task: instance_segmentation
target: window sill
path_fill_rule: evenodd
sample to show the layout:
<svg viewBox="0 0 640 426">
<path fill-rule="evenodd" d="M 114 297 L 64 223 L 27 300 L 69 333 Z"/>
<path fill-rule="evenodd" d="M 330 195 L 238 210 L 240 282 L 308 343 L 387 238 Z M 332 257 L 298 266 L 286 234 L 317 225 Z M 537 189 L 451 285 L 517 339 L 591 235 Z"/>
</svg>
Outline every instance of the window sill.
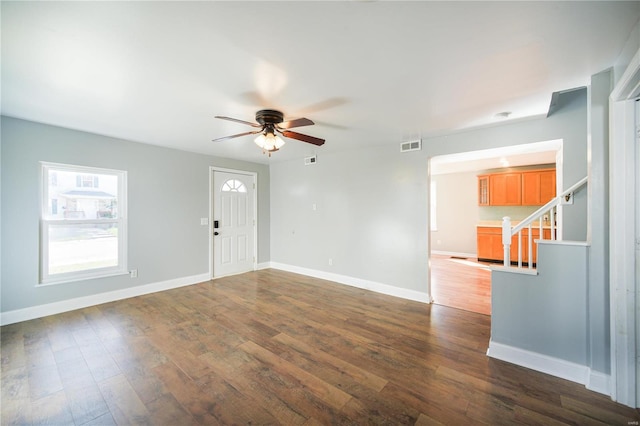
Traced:
<svg viewBox="0 0 640 426">
<path fill-rule="evenodd" d="M 126 270 L 117 269 L 117 271 L 113 271 L 96 274 L 97 273 L 85 274 L 81 275 L 79 274 L 72 276 L 63 277 L 44 280 L 36 285 L 35 288 L 69 283 L 83 281 L 105 278 L 124 275 L 128 275 L 130 273 Z"/>
</svg>

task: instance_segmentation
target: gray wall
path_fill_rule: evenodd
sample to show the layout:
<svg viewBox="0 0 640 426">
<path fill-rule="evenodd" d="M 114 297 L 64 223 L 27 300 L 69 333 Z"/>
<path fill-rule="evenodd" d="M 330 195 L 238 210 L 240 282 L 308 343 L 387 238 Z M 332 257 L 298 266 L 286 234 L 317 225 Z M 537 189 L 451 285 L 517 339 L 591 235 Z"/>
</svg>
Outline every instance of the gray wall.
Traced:
<svg viewBox="0 0 640 426">
<path fill-rule="evenodd" d="M 258 258 L 261 263 L 270 260 L 269 193 L 270 187 L 268 166 L 219 158 L 122 140 L 10 118 L 2 116 L 1 141 L 2 272 L 1 279 L 1 308 L 3 312 L 146 284 L 207 273 L 209 266 L 209 250 L 208 227 L 200 225 L 200 218 L 209 216 L 209 166 L 216 166 L 258 172 Z M 138 268 L 139 277 L 120 276 L 38 287 L 39 247 L 40 161 L 53 162 L 124 170 L 128 171 L 128 265 L 130 269 Z"/>
<path fill-rule="evenodd" d="M 538 250 L 538 276 L 508 273 L 496 270 L 492 271 L 492 304 L 491 341 L 583 365 L 587 365 L 587 256 L 588 248 L 584 246 L 571 246 L 556 244 L 540 244 Z"/>
<path fill-rule="evenodd" d="M 609 96 L 613 87 L 611 70 L 592 76 L 589 109 L 591 117 L 589 133 L 589 205 L 591 227 L 589 238 L 591 245 L 589 260 L 589 336 L 590 340 L 589 365 L 593 370 L 610 374 L 610 330 L 609 275 L 609 131 Z"/>
<path fill-rule="evenodd" d="M 570 185 L 587 175 L 587 90 L 577 90 L 560 96 L 558 111 L 551 116 L 449 135 L 423 139 L 423 151 L 399 153 L 399 143 L 340 153 L 318 152 L 318 165 L 304 166 L 302 159 L 271 164 L 271 261 L 364 279 L 412 290 L 427 292 L 429 239 L 428 184 L 428 159 L 434 156 L 557 139 L 564 139 L 564 183 Z M 586 194 L 565 210 L 565 238 L 584 241 L 586 237 L 587 210 Z M 342 140 L 328 140 L 327 144 L 341 144 Z M 328 258 L 333 258 L 333 266 L 328 265 Z M 318 210 L 311 210 L 314 202 Z"/>
<path fill-rule="evenodd" d="M 318 154 L 317 165 L 305 166 L 302 159 L 271 164 L 271 187 L 272 261 L 344 275 L 419 291 L 426 292 L 427 257 L 427 217 L 426 213 L 428 192 L 426 159 L 421 155 L 401 154 L 397 145 L 388 145 L 365 151 L 350 151 L 338 153 Z M 333 259 L 333 265 L 329 267 L 329 259 Z"/>
</svg>

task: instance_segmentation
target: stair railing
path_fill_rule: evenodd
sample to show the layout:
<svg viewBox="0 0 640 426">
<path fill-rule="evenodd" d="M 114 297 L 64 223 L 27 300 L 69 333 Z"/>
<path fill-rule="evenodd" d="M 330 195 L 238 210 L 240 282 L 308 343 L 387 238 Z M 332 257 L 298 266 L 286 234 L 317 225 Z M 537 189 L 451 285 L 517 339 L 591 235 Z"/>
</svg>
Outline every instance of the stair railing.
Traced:
<svg viewBox="0 0 640 426">
<path fill-rule="evenodd" d="M 567 203 L 573 196 L 575 191 L 587 183 L 589 177 L 585 177 L 559 195 L 537 210 L 514 227 L 511 226 L 511 220 L 508 216 L 503 218 L 502 229 L 502 240 L 504 248 L 504 267 L 511 267 L 511 242 L 514 235 L 518 234 L 517 243 L 518 253 L 517 262 L 518 268 L 522 268 L 523 261 L 522 244 L 522 231 L 526 228 L 528 237 L 527 251 L 528 255 L 527 262 L 528 269 L 533 269 L 533 239 L 532 228 L 534 221 L 538 221 L 539 239 L 545 239 L 543 230 L 549 227 L 551 240 L 556 240 L 556 223 L 555 219 L 558 205 L 562 204 L 563 200 Z M 548 220 L 541 220 L 547 215 Z"/>
</svg>

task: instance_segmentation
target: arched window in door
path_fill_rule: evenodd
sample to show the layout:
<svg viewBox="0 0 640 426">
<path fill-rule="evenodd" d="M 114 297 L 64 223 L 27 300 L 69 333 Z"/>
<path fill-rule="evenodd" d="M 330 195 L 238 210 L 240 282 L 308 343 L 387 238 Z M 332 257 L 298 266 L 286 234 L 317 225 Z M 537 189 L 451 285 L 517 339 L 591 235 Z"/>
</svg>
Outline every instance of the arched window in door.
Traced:
<svg viewBox="0 0 640 426">
<path fill-rule="evenodd" d="M 228 179 L 222 186 L 221 191 L 224 192 L 235 192 L 246 193 L 247 189 L 245 185 L 240 181 L 236 179 Z"/>
</svg>

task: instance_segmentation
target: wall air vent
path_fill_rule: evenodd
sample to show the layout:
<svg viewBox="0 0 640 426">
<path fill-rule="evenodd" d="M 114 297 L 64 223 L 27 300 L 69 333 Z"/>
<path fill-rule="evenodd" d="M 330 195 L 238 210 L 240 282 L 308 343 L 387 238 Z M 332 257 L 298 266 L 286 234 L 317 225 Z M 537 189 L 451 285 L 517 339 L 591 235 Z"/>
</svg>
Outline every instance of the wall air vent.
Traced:
<svg viewBox="0 0 640 426">
<path fill-rule="evenodd" d="M 419 140 L 408 141 L 406 142 L 402 142 L 400 146 L 401 150 L 401 152 L 405 152 L 416 151 L 421 150 L 421 139 L 417 139 Z"/>
<path fill-rule="evenodd" d="M 316 164 L 317 160 L 317 157 L 314 155 L 315 156 L 305 157 L 304 162 L 305 165 L 311 165 Z"/>
</svg>

